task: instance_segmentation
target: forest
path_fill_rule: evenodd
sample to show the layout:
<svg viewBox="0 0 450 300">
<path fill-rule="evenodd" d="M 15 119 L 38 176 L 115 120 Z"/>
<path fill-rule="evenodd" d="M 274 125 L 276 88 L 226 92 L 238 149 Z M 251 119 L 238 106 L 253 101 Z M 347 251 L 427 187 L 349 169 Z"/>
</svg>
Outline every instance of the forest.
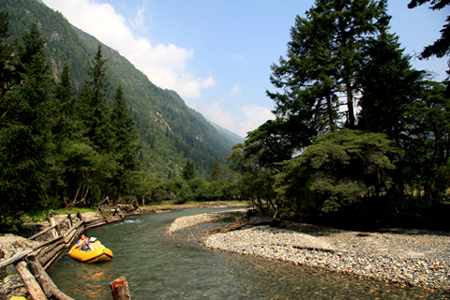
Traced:
<svg viewBox="0 0 450 300">
<path fill-rule="evenodd" d="M 387 1 L 352 0 L 338 1 L 315 0 L 315 4 L 303 17 L 298 15 L 292 28 L 286 56 L 271 66 L 272 72 L 271 81 L 276 91 L 267 91 L 267 96 L 274 101 L 276 119 L 267 122 L 248 134 L 245 143 L 236 145 L 228 159 L 233 169 L 241 174 L 242 190 L 259 209 L 275 216 L 284 211 L 294 211 L 296 219 L 336 226 L 370 229 L 391 226 L 450 228 L 447 221 L 450 205 L 449 197 L 450 177 L 449 159 L 450 149 L 449 81 L 434 82 L 430 73 L 412 68 L 410 63 L 412 56 L 404 53 L 396 35 L 389 32 L 390 17 L 387 13 Z M 443 57 L 450 55 L 450 15 L 441 31 L 442 36 L 420 54 L 420 59 L 426 59 L 432 56 Z M 438 10 L 449 5 L 448 1 L 413 0 L 408 4 L 411 9 L 429 2 L 431 9 Z"/>
<path fill-rule="evenodd" d="M 450 148 L 450 94 L 449 81 L 434 82 L 430 73 L 411 67 L 412 56 L 404 53 L 396 35 L 390 32 L 386 0 L 352 0 L 338 1 L 316 0 L 314 5 L 303 17 L 298 15 L 292 28 L 286 56 L 271 66 L 272 72 L 270 79 L 276 91 L 267 91 L 267 96 L 274 101 L 275 120 L 270 120 L 248 134 L 246 142 L 236 144 L 224 164 L 219 157 L 210 155 L 208 159 L 214 162 L 210 173 L 199 173 L 195 158 L 202 156 L 191 154 L 182 167 L 170 168 L 172 175 L 165 177 L 152 170 L 152 161 L 144 158 L 142 148 L 157 151 L 159 141 L 148 131 L 144 140 L 138 128 L 149 125 L 139 121 L 123 85 L 110 82 L 107 71 L 115 64 L 106 59 L 101 44 L 89 62 L 84 82 L 72 79 L 72 70 L 66 62 L 58 73 L 48 58 L 48 38 L 42 35 L 37 23 L 31 23 L 22 37 L 11 42 L 8 24 L 10 20 L 8 10 L 1 10 L 0 21 L 1 89 L 0 98 L 0 179 L 1 201 L 0 226 L 2 230 L 12 230 L 22 215 L 58 207 L 88 206 L 136 201 L 142 204 L 172 199 L 177 203 L 231 199 L 249 200 L 253 207 L 274 218 L 288 217 L 297 221 L 363 229 L 397 226 L 448 229 L 450 170 L 449 162 Z M 442 31 L 442 38 L 423 50 L 420 59 L 449 56 L 450 16 Z M 185 129 L 183 140 L 176 136 L 164 119 L 181 118 L 179 113 L 160 120 L 164 135 L 176 145 L 191 139 L 195 145 L 197 138 Z M 409 8 L 429 3 L 432 9 L 442 9 L 448 4 L 444 1 L 411 0 Z M 168 102 L 169 110 L 178 111 Z"/>
<path fill-rule="evenodd" d="M 189 158 L 179 175 L 172 178 L 158 178 L 144 166 L 141 150 L 142 146 L 135 121 L 129 111 L 121 84 L 111 93 L 110 81 L 107 75 L 109 61 L 104 58 L 101 45 L 91 60 L 84 83 L 77 89 L 72 78 L 70 68 L 65 63 L 60 74 L 54 75 L 47 54 L 47 41 L 36 23 L 32 23 L 21 39 L 8 43 L 9 33 L 8 29 L 9 19 L 8 11 L 2 10 L 0 14 L 1 91 L 0 100 L 0 186 L 1 193 L 0 212 L 0 227 L 2 231 L 14 230 L 21 221 L 22 216 L 58 208 L 93 207 L 103 204 L 115 205 L 121 202 L 138 202 L 144 204 L 168 199 L 181 203 L 198 198 L 205 200 L 214 200 L 237 197 L 236 192 L 229 196 L 232 180 L 224 181 L 226 172 L 217 157 L 208 180 L 199 176 L 194 164 Z"/>
</svg>

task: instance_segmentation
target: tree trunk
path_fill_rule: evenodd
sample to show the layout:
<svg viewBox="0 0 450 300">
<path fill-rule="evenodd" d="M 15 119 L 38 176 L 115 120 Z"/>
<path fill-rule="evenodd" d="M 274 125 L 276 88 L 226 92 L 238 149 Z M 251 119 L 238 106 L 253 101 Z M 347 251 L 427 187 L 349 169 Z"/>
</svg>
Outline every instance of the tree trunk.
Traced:
<svg viewBox="0 0 450 300">
<path fill-rule="evenodd" d="M 27 264 L 23 261 L 18 262 L 15 266 L 18 272 L 23 280 L 24 284 L 33 300 L 47 300 L 47 298 L 36 280 L 36 278 L 30 273 L 27 268 Z"/>
<path fill-rule="evenodd" d="M 40 284 L 44 290 L 46 294 L 52 294 L 56 299 L 61 300 L 75 300 L 68 296 L 59 290 L 52 280 L 45 271 L 42 266 L 34 255 L 29 255 L 26 260 L 29 262 L 30 268 L 34 275 L 38 280 Z"/>
<path fill-rule="evenodd" d="M 112 282 L 110 284 L 114 298 L 116 300 L 130 300 L 131 298 L 127 281 L 125 277 L 121 276 Z"/>
</svg>

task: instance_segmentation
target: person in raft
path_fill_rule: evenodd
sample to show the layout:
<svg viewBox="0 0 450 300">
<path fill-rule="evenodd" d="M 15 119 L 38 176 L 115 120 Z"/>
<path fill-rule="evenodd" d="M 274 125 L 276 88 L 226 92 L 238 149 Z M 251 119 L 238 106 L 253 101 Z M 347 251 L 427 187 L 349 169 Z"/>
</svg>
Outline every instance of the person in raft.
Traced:
<svg viewBox="0 0 450 300">
<path fill-rule="evenodd" d="M 86 235 L 82 234 L 80 239 L 77 243 L 75 247 L 84 251 L 89 251 L 88 244 L 89 246 L 89 239 Z"/>
<path fill-rule="evenodd" d="M 89 240 L 88 246 L 89 248 L 88 252 L 89 251 L 94 250 L 102 246 L 101 242 L 96 238 L 95 237 L 91 237 Z"/>
</svg>

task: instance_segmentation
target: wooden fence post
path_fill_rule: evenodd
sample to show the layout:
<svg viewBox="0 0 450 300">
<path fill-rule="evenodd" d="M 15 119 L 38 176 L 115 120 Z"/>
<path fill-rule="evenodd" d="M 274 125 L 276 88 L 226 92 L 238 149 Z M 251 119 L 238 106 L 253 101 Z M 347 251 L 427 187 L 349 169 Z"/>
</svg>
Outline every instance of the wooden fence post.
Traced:
<svg viewBox="0 0 450 300">
<path fill-rule="evenodd" d="M 56 223 L 55 219 L 53 215 L 50 214 L 47 216 L 50 223 L 51 227 L 56 227 Z M 57 238 L 59 235 L 56 229 L 53 229 L 52 232 L 54 238 Z"/>
<path fill-rule="evenodd" d="M 112 282 L 110 284 L 114 298 L 116 300 L 131 300 L 131 296 L 130 296 L 128 284 L 126 278 L 123 276 L 121 276 Z"/>
<path fill-rule="evenodd" d="M 69 229 L 71 229 L 73 225 L 73 221 L 70 213 L 69 212 L 67 216 L 69 223 Z"/>
</svg>

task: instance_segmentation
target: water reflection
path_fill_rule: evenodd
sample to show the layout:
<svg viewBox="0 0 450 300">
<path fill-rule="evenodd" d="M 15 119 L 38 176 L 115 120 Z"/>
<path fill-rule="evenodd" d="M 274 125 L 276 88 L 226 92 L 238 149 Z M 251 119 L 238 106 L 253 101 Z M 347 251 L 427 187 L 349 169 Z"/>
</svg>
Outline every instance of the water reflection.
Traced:
<svg viewBox="0 0 450 300">
<path fill-rule="evenodd" d="M 228 253 L 204 249 L 172 240 L 165 235 L 166 227 L 177 217 L 217 210 L 186 210 L 179 212 L 138 216 L 129 218 L 124 222 L 96 228 L 88 232 L 88 236 L 96 236 L 115 254 L 112 261 L 96 264 L 84 264 L 67 257 L 62 260 L 48 273 L 61 290 L 76 299 L 112 299 L 109 283 L 121 276 L 125 276 L 129 282 L 132 299 L 445 299 L 445 295 L 434 293 L 420 289 L 405 288 L 376 281 L 359 278 L 355 276 L 346 276 L 309 268 L 247 256 L 241 256 Z"/>
</svg>

